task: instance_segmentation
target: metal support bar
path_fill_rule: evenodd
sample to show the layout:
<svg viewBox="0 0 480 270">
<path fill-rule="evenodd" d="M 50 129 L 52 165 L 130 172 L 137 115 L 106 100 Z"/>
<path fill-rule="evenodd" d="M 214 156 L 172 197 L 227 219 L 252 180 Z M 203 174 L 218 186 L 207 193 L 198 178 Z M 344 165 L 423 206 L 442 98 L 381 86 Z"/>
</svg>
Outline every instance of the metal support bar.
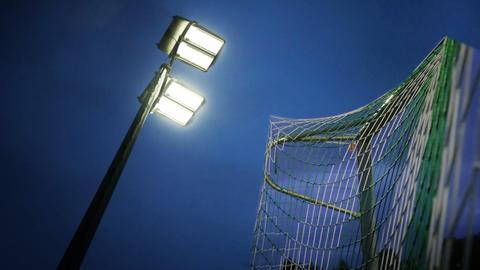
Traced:
<svg viewBox="0 0 480 270">
<path fill-rule="evenodd" d="M 278 191 L 311 203 L 319 205 L 326 208 L 346 214 L 356 218 L 360 217 L 360 213 L 347 209 L 319 200 L 310 197 L 290 190 L 280 186 L 276 183 L 267 175 L 264 176 L 264 177 L 267 184 L 268 184 L 274 189 Z"/>
<path fill-rule="evenodd" d="M 272 141 L 268 143 L 270 147 L 280 144 L 288 142 L 310 142 L 315 143 L 319 142 L 338 143 L 348 143 L 355 140 L 357 136 L 305 136 L 293 137 L 285 136 Z"/>
<path fill-rule="evenodd" d="M 162 65 L 159 72 L 157 72 L 155 76 L 146 88 L 142 95 L 141 106 L 135 117 L 116 154 L 111 164 L 85 214 L 78 228 L 59 264 L 57 269 L 79 269 L 86 253 L 99 225 L 123 170 L 140 131 L 143 126 L 148 115 L 152 109 L 158 96 L 162 93 L 169 70 L 169 65 Z M 160 82 L 162 87 L 156 87 Z"/>
</svg>

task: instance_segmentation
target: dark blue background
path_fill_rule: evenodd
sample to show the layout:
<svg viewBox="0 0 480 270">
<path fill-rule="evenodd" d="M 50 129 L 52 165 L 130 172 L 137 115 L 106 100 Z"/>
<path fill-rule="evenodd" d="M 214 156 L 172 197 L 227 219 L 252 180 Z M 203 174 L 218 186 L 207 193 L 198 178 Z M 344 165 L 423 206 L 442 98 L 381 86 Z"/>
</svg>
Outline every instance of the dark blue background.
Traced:
<svg viewBox="0 0 480 270">
<path fill-rule="evenodd" d="M 178 62 L 174 66 L 173 74 L 206 96 L 207 102 L 190 126 L 181 128 L 161 117 L 151 116 L 144 127 L 84 263 L 84 269 L 246 269 L 250 262 L 250 247 L 262 175 L 263 157 L 268 130 L 269 115 L 296 117 L 319 117 L 345 112 L 366 104 L 403 80 L 443 36 L 447 35 L 476 47 L 480 45 L 480 1 L 377 1 L 225 1 L 170 0 L 161 1 L 3 1 L 0 11 L 1 46 L 0 163 L 0 269 L 51 269 L 56 266 L 97 188 L 139 105 L 136 99 L 166 57 L 154 47 L 174 15 L 180 15 L 197 21 L 224 37 L 227 42 L 221 56 L 211 71 L 205 74 Z"/>
</svg>

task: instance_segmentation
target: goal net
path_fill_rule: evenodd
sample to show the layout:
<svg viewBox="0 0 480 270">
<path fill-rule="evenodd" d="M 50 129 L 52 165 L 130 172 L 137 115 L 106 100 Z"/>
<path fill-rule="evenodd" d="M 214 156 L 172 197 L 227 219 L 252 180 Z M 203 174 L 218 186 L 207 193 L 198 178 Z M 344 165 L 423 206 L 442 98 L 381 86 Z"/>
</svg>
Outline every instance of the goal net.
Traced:
<svg viewBox="0 0 480 270">
<path fill-rule="evenodd" d="M 480 52 L 445 37 L 404 82 L 397 87 L 365 106 L 347 113 L 330 117 L 307 119 L 295 119 L 272 117 L 265 159 L 263 182 L 253 238 L 253 269 L 403 269 L 447 268 L 459 260 L 465 265 L 472 261 L 469 251 L 476 242 L 475 233 L 480 231 L 477 218 L 480 206 L 479 145 L 480 106 L 479 81 Z M 461 254 L 454 250 L 459 242 L 463 248 Z"/>
</svg>

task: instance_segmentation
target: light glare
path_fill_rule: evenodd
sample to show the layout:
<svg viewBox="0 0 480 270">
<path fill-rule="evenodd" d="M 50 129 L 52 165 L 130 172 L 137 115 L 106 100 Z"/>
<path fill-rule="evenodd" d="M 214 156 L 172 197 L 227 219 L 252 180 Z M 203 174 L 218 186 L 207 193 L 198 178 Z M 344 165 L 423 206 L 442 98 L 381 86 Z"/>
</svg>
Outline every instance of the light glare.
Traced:
<svg viewBox="0 0 480 270">
<path fill-rule="evenodd" d="M 203 49 L 216 56 L 225 42 L 221 39 L 196 26 L 192 24 L 189 28 L 185 36 L 186 40 Z"/>
<path fill-rule="evenodd" d="M 192 64 L 196 66 L 205 71 L 208 70 L 209 66 L 210 66 L 214 59 L 214 57 L 203 52 L 184 42 L 181 42 L 178 47 L 177 54 L 180 58 L 180 59 Z"/>
<path fill-rule="evenodd" d="M 187 124 L 192 117 L 194 113 L 186 108 L 180 105 L 167 97 L 162 96 L 159 100 L 155 107 L 155 111 L 161 114 L 183 126 Z"/>
<path fill-rule="evenodd" d="M 187 88 L 173 79 L 169 79 L 169 83 L 165 92 L 165 96 L 182 105 L 195 112 L 201 105 L 204 101 L 203 97 Z"/>
</svg>

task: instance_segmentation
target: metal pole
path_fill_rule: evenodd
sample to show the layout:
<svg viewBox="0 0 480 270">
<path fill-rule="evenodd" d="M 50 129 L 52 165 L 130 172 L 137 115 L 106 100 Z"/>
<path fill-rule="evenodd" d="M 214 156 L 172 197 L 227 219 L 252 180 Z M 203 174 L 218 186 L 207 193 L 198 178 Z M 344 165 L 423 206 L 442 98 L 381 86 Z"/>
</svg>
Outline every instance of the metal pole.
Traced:
<svg viewBox="0 0 480 270">
<path fill-rule="evenodd" d="M 79 269 L 105 211 L 124 168 L 137 137 L 148 115 L 151 111 L 157 98 L 161 93 L 164 87 L 169 69 L 169 65 L 162 65 L 159 72 L 157 72 L 155 76 L 146 88 L 140 99 L 142 104 L 134 119 L 117 152 L 92 201 L 67 249 L 64 254 L 58 266 L 58 269 Z M 155 86 L 160 84 L 160 88 Z"/>
</svg>

